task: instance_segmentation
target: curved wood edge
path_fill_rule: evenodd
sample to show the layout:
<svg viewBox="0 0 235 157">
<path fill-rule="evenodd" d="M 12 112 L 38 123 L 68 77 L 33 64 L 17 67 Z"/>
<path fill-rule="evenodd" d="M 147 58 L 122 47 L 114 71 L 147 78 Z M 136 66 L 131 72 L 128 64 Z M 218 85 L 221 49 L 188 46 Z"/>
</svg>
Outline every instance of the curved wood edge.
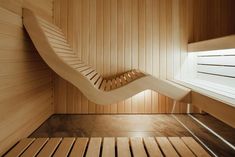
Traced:
<svg viewBox="0 0 235 157">
<path fill-rule="evenodd" d="M 169 97 L 175 100 L 179 101 L 185 98 L 189 94 L 191 90 L 187 88 L 171 82 L 166 80 L 159 79 L 147 74 L 146 75 L 135 80 L 127 84 L 113 90 L 109 91 L 103 91 L 96 88 L 94 86 L 90 81 L 79 72 L 72 68 L 55 53 L 48 40 L 36 17 L 33 12 L 28 9 L 23 8 L 23 24 L 26 29 L 36 48 L 41 56 L 49 66 L 51 68 L 59 75 L 63 78 L 71 83 L 75 86 L 91 101 L 97 104 L 103 104 L 103 105 L 115 103 L 122 100 L 126 99 L 136 94 L 145 90 L 150 89 L 160 93 Z"/>
</svg>

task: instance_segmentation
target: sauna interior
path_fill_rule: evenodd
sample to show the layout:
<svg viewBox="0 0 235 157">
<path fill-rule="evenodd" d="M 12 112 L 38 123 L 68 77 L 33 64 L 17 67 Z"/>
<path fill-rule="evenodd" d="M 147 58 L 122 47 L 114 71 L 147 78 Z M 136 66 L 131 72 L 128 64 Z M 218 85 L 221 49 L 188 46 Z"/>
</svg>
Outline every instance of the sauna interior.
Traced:
<svg viewBox="0 0 235 157">
<path fill-rule="evenodd" d="M 235 157 L 235 151 L 235 0 L 230 0 L 0 0 L 0 156 L 13 157 L 32 157 L 36 156 L 45 157 L 53 156 L 60 157 L 72 156 L 101 157 L 155 157 L 159 156 L 174 157 L 208 156 L 217 157 Z"/>
</svg>

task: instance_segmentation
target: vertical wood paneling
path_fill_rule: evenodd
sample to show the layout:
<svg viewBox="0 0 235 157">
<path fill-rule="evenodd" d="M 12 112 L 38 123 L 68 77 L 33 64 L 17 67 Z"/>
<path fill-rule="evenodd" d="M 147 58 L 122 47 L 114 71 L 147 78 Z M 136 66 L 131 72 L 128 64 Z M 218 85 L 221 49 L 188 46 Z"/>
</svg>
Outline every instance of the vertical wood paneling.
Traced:
<svg viewBox="0 0 235 157">
<path fill-rule="evenodd" d="M 138 65 L 138 69 L 145 71 L 145 66 L 146 62 L 145 57 L 145 43 L 146 45 L 145 39 L 145 35 L 146 19 L 145 21 L 146 13 L 146 1 L 144 0 L 139 0 L 138 7 L 139 11 L 138 18 L 139 21 L 138 26 L 139 24 L 138 31 L 139 31 L 138 35 L 138 46 L 139 44 L 138 51 L 139 60 Z M 137 99 L 136 105 L 136 110 L 134 110 L 134 112 L 139 113 L 144 112 L 145 100 L 145 94 L 146 93 L 142 92 L 136 95 Z"/>
<path fill-rule="evenodd" d="M 32 9 L 37 14 L 47 20 L 52 22 L 52 0 L 47 1 L 43 0 L 36 5 L 38 1 L 27 0 L 5 1 L 6 0 L 0 2 L 0 116 L 1 114 L 0 123 L 0 156 L 2 156 L 4 152 L 8 150 L 21 139 L 27 137 L 51 115 L 54 113 L 53 100 L 53 77 L 52 72 L 39 55 L 33 45 L 27 34 L 23 28 L 22 21 L 22 8 L 24 7 Z"/>
<path fill-rule="evenodd" d="M 104 24 L 103 18 L 104 14 L 103 16 L 103 0 L 97 0 L 97 10 L 96 8 L 97 12 L 97 41 L 96 39 L 97 43 L 97 72 L 101 73 L 102 75 L 103 73 L 103 67 L 104 63 L 103 56 L 103 22 Z M 103 111 L 103 106 L 99 105 L 97 105 L 96 108 L 97 113 L 102 113 Z"/>
<path fill-rule="evenodd" d="M 131 4 L 131 0 L 125 0 L 124 3 L 124 70 L 126 71 L 131 69 Z M 125 113 L 130 113 L 131 111 L 131 98 L 125 100 Z"/>
<path fill-rule="evenodd" d="M 191 18 L 193 17 L 193 32 L 192 36 L 189 41 L 189 42 L 193 42 L 215 38 L 228 35 L 233 34 L 235 33 L 235 22 L 234 18 L 235 2 L 234 0 L 194 0 L 190 3 L 193 3 L 193 7 L 190 7 L 194 10 L 190 10 L 194 13 L 193 14 Z"/>
<path fill-rule="evenodd" d="M 67 17 L 67 22 L 72 20 L 68 18 L 73 18 L 74 22 L 68 22 L 63 25 L 74 29 L 66 31 L 72 31 L 73 37 L 68 36 L 73 43 L 73 47 L 77 49 L 77 54 L 82 56 L 82 59 L 87 62 L 103 75 L 108 77 L 122 73 L 127 70 L 136 68 L 149 73 L 153 75 L 164 79 L 168 78 L 172 79 L 174 75 L 173 62 L 180 63 L 181 59 L 177 53 L 181 51 L 181 46 L 186 46 L 186 42 L 180 42 L 187 36 L 180 36 L 181 31 L 180 24 L 187 16 L 179 17 L 188 10 L 184 9 L 182 12 L 180 9 L 183 0 L 94 0 L 80 0 L 76 2 L 71 3 L 76 6 L 71 7 L 75 15 L 71 17 Z M 66 106 L 71 106 L 76 111 L 69 111 L 73 113 L 167 113 L 171 112 L 173 105 L 173 100 L 153 91 L 147 90 L 136 95 L 126 100 L 112 104 L 104 106 L 97 105 L 90 102 L 78 91 L 76 92 L 77 100 L 68 100 L 67 94 Z M 63 88 L 57 87 L 60 92 L 55 93 L 72 93 L 70 85 Z M 58 113 L 68 113 L 67 108 L 61 103 L 57 101 L 59 110 Z M 67 7 L 62 5 L 60 0 L 55 0 L 55 7 Z M 177 112 L 181 112 L 180 107 L 186 104 L 177 105 Z M 55 14 L 57 20 L 59 15 Z M 186 5 L 182 7 L 188 7 Z M 68 26 L 72 24 L 74 26 Z M 59 84 L 58 86 L 64 86 Z M 67 82 L 62 83 L 67 84 Z M 71 103 L 76 103 L 71 105 Z"/>
<path fill-rule="evenodd" d="M 96 0 L 90 0 L 89 9 L 89 17 L 90 15 L 89 22 L 89 42 L 90 40 L 89 45 L 89 62 L 92 67 L 96 67 Z M 96 105 L 92 102 L 89 101 L 88 104 L 88 112 L 91 113 L 95 113 L 96 111 Z"/>
<path fill-rule="evenodd" d="M 117 19 L 118 21 L 117 25 L 118 27 L 117 44 L 117 53 L 118 51 L 117 58 L 117 72 L 120 73 L 124 71 L 124 6 L 124 0 L 118 0 L 117 7 L 118 15 Z M 125 109 L 125 105 L 123 101 L 119 102 L 118 103 L 118 113 L 124 113 Z"/>
<path fill-rule="evenodd" d="M 110 23 L 111 28 L 110 32 L 111 38 L 110 36 L 111 40 L 111 51 L 110 49 L 111 56 L 110 58 L 112 70 L 110 70 L 110 75 L 114 75 L 117 74 L 117 54 L 118 56 L 117 51 L 117 12 L 118 14 L 117 10 L 117 6 L 118 0 L 111 0 L 111 25 Z M 117 103 L 111 105 L 110 113 L 117 113 L 118 109 Z"/>
<path fill-rule="evenodd" d="M 110 7 L 110 0 L 104 0 L 103 8 L 104 12 L 104 23 L 103 28 L 104 32 L 104 44 L 103 42 L 104 50 L 104 62 L 103 67 L 104 71 L 103 75 L 104 77 L 108 77 L 110 74 L 111 63 L 110 48 L 111 44 L 110 35 L 111 34 L 110 29 L 111 31 L 110 24 L 111 17 L 110 12 L 111 14 Z M 104 111 L 105 113 L 109 113 L 110 111 L 110 105 L 105 105 L 104 107 Z"/>
<path fill-rule="evenodd" d="M 145 61 L 146 65 L 145 71 L 150 74 L 152 74 L 153 70 L 152 63 L 153 62 L 152 57 L 153 57 L 152 53 L 153 47 L 152 49 L 153 41 L 153 36 L 152 38 L 153 30 L 153 7 L 152 0 L 146 0 L 146 23 L 145 30 L 146 36 L 145 45 L 146 63 Z M 152 105 L 151 92 L 152 91 L 148 90 L 146 91 L 145 92 L 145 96 L 144 109 L 145 113 L 151 113 Z"/>
</svg>

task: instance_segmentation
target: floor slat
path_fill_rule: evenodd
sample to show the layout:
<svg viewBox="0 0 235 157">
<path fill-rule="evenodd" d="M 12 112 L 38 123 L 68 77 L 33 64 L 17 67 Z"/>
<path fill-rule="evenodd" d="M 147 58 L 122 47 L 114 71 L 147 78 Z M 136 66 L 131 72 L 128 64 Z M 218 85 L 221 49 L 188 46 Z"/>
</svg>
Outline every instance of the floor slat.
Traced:
<svg viewBox="0 0 235 157">
<path fill-rule="evenodd" d="M 48 140 L 48 138 L 37 138 L 28 148 L 21 156 L 22 157 L 35 157 L 37 154 L 46 143 Z"/>
<path fill-rule="evenodd" d="M 166 137 L 156 137 L 156 139 L 162 151 L 166 157 L 179 157 L 179 156 L 174 148 L 171 144 Z"/>
<path fill-rule="evenodd" d="M 156 138 L 150 137 L 147 137 L 143 138 L 144 143 L 148 153 L 149 157 L 163 157 L 163 154 L 162 154 L 160 149 L 155 139 Z"/>
<path fill-rule="evenodd" d="M 181 138 L 184 142 L 191 150 L 196 156 L 201 157 L 210 157 L 210 156 L 197 142 L 191 137 L 183 137 Z"/>
<path fill-rule="evenodd" d="M 195 156 L 185 144 L 179 137 L 169 137 L 169 140 L 180 155 L 180 156 L 185 157 L 195 157 Z"/>
<path fill-rule="evenodd" d="M 82 157 L 84 156 L 87 145 L 89 138 L 77 138 L 74 145 L 72 150 L 70 154 L 70 157 Z"/>
<path fill-rule="evenodd" d="M 108 137 L 100 138 L 102 137 L 82 138 L 68 137 L 66 138 L 29 138 L 23 139 L 4 156 L 9 157 L 20 157 L 18 156 L 27 157 L 52 157 L 68 157 L 66 156 L 75 157 L 116 157 L 156 157 L 197 157 L 195 156 L 204 157 L 210 157 L 209 153 L 196 141 L 191 137 L 131 137 L 117 137 L 116 141 L 114 137 Z"/>
<path fill-rule="evenodd" d="M 13 149 L 9 151 L 7 155 L 4 157 L 17 157 L 21 155 L 27 148 L 31 143 L 32 145 L 32 142 L 36 139 L 32 138 L 24 138 L 26 139 L 22 139 Z"/>
<path fill-rule="evenodd" d="M 103 147 L 102 152 L 102 157 L 115 157 L 115 138 L 113 137 L 106 137 L 103 139 L 103 143 L 102 147 L 103 145 L 102 149 Z"/>
<path fill-rule="evenodd" d="M 86 157 L 99 157 L 101 144 L 102 140 L 102 138 L 98 138 L 98 137 L 96 138 L 90 138 L 90 139 L 87 152 L 86 155 Z"/>
<path fill-rule="evenodd" d="M 125 137 L 118 137 L 117 140 L 117 153 L 118 157 L 131 157 L 130 148 L 129 142 L 129 138 Z"/>
<path fill-rule="evenodd" d="M 70 151 L 70 150 L 72 147 L 75 140 L 75 138 L 64 138 L 60 144 L 58 148 L 53 156 L 56 157 L 67 157 Z"/>
<path fill-rule="evenodd" d="M 133 154 L 134 157 L 147 157 L 147 155 L 144 147 L 143 142 L 141 137 L 131 137 L 130 139 L 131 147 Z"/>
<path fill-rule="evenodd" d="M 46 144 L 43 148 L 39 153 L 37 156 L 38 157 L 51 157 L 54 152 L 60 143 L 62 139 L 63 138 L 50 138 Z"/>
</svg>

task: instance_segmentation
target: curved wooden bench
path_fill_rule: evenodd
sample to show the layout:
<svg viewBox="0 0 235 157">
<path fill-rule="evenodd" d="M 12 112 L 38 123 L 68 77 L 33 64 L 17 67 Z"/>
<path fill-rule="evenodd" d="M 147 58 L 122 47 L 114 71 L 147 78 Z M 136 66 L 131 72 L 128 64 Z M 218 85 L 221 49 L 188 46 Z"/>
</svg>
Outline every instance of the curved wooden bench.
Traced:
<svg viewBox="0 0 235 157">
<path fill-rule="evenodd" d="M 74 85 L 91 101 L 98 104 L 111 104 L 123 100 L 132 96 L 138 93 L 147 89 L 150 89 L 165 95 L 173 99 L 178 101 L 182 99 L 190 93 L 190 89 L 184 87 L 176 84 L 174 84 L 168 81 L 159 79 L 152 76 L 139 71 L 135 70 L 128 71 L 121 75 L 114 77 L 110 79 L 102 77 L 95 69 L 88 65 L 83 62 L 73 51 L 60 28 L 36 16 L 35 16 L 33 12 L 27 9 L 23 9 L 23 23 L 26 29 L 36 48 L 41 56 L 50 67 L 60 76 Z"/>
</svg>

